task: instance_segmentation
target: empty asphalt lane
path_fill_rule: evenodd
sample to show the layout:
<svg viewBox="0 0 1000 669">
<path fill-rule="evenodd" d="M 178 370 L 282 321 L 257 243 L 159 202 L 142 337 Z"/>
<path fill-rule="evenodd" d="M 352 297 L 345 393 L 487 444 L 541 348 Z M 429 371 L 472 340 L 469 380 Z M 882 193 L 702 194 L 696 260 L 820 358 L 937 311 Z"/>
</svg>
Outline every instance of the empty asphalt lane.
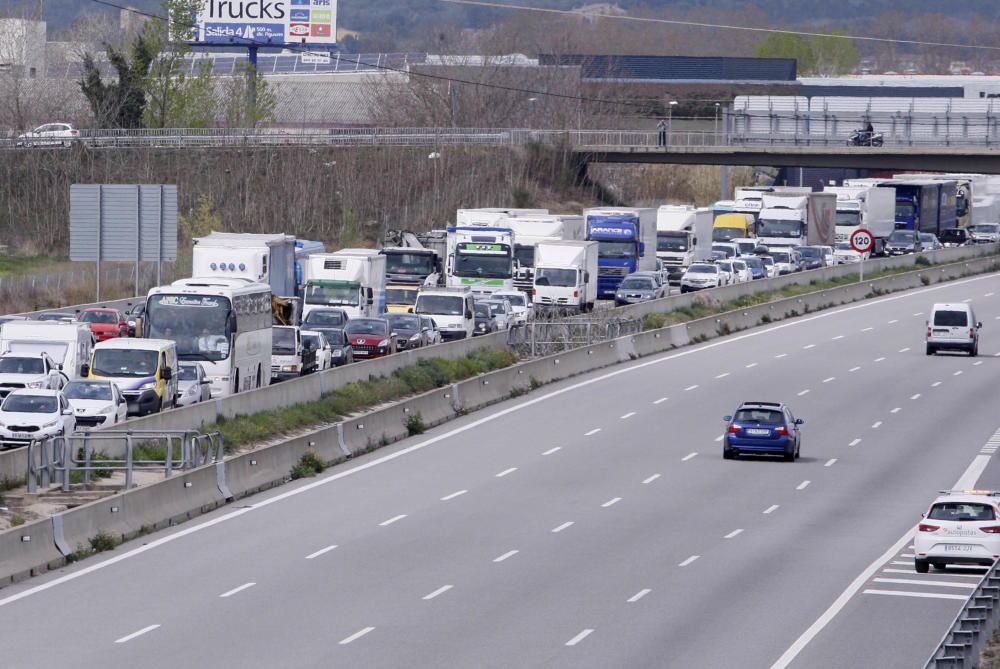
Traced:
<svg viewBox="0 0 1000 669">
<path fill-rule="evenodd" d="M 631 364 L 631 370 L 539 402 L 384 464 L 285 499 L 1 608 L 0 625 L 20 619 L 72 620 L 85 642 L 70 655 L 121 667 L 141 656 L 148 667 L 198 663 L 196 639 L 206 617 L 215 621 L 213 642 L 233 650 L 217 667 L 267 661 L 319 666 L 340 659 L 351 665 L 396 666 L 407 657 L 425 666 L 646 666 L 662 657 L 662 642 L 696 665 L 752 658 L 748 666 L 766 665 L 782 652 L 809 616 L 822 611 L 852 578 L 903 531 L 914 511 L 926 505 L 926 489 L 949 485 L 995 427 L 974 416 L 949 437 L 958 444 L 950 451 L 910 448 L 926 434 L 940 441 L 933 413 L 909 407 L 930 400 L 942 411 L 960 411 L 988 389 L 990 363 L 972 368 L 964 357 L 925 358 L 919 349 L 922 324 L 879 337 L 884 319 L 911 314 L 932 301 L 960 298 L 966 288 L 951 285 L 948 291 L 887 301 L 878 310 L 854 309 L 679 356 Z M 782 398 L 807 386 L 814 390 L 793 404 L 806 419 L 806 462 L 721 461 L 715 437 L 736 402 L 766 389 Z M 774 634 L 720 636 L 709 620 L 734 628 L 765 611 L 776 618 Z M 887 512 L 857 520 L 842 513 L 861 494 L 870 494 Z M 509 402 L 423 435 L 431 438 L 519 404 Z M 30 666 L 34 655 L 0 642 L 10 666 Z M 153 623 L 158 629 L 107 652 L 114 640 Z M 829 570 L 816 570 L 846 538 L 854 540 Z M 218 593 L 250 581 L 257 585 L 229 599 L 218 599 Z M 531 397 L 607 375 L 607 371 L 544 389 Z M 821 381 L 860 364 L 848 383 Z M 150 658 L 148 644 L 165 642 L 172 651 Z M 945 396 L 937 399 L 925 388 L 943 377 Z M 440 598 L 421 599 L 444 583 L 455 586 Z M 369 626 L 375 629 L 341 647 L 337 642 Z M 305 562 L 304 557 L 335 543 L 339 548 Z M 862 432 L 883 420 L 878 441 Z M 2 593 L 14 593 L 58 576 L 51 575 Z M 625 601 L 643 588 L 652 591 L 638 603 Z M 157 588 L 120 587 L 147 582 L 155 574 Z M 594 630 L 572 647 L 564 645 L 584 630 Z M 519 552 L 499 564 L 492 559 L 513 549 Z M 746 530 L 736 538 L 722 539 L 734 526 Z M 441 498 L 460 489 L 469 492 L 444 503 Z M 861 335 L 858 324 L 871 322 L 876 330 Z M 976 301 L 983 315 L 1000 309 Z M 551 529 L 568 521 L 575 524 L 555 535 Z M 247 501 L 256 502 L 284 494 L 276 491 Z M 407 518 L 380 528 L 379 523 L 401 515 Z M 828 457 L 838 457 L 837 466 L 823 469 Z M 419 438 L 366 458 L 404 448 Z M 866 369 L 880 356 L 878 372 Z"/>
</svg>

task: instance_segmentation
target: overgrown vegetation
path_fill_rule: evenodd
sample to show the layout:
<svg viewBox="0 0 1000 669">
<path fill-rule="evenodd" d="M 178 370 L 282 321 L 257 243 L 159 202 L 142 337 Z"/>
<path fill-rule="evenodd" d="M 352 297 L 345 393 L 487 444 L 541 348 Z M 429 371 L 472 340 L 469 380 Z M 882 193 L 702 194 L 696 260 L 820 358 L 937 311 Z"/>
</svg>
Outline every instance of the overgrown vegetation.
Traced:
<svg viewBox="0 0 1000 669">
<path fill-rule="evenodd" d="M 303 453 L 298 462 L 291 470 L 291 477 L 293 480 L 315 476 L 325 470 L 326 464 L 318 454 L 313 449 L 308 449 Z"/>
<path fill-rule="evenodd" d="M 453 360 L 437 358 L 420 360 L 417 364 L 399 369 L 389 376 L 348 384 L 323 396 L 320 400 L 229 419 L 220 419 L 217 423 L 201 428 L 203 433 L 218 431 L 222 433 L 227 451 L 249 444 L 263 442 L 311 426 L 334 422 L 369 407 L 389 402 L 444 386 L 476 375 L 508 367 L 517 361 L 516 354 L 508 350 L 481 349 L 469 355 Z"/>
<path fill-rule="evenodd" d="M 406 425 L 409 437 L 421 434 L 426 431 L 426 426 L 423 421 L 420 412 L 412 413 L 407 416 Z"/>
</svg>

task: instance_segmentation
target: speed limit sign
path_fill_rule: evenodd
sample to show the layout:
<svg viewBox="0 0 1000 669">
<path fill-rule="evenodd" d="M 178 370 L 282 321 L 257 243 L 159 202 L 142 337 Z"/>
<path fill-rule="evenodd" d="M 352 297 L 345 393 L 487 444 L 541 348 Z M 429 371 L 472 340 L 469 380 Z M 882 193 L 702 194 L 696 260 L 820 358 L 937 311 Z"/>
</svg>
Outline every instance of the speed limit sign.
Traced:
<svg viewBox="0 0 1000 669">
<path fill-rule="evenodd" d="M 874 238 L 872 234 L 869 230 L 863 228 L 859 228 L 850 235 L 850 244 L 853 249 L 860 253 L 869 253 L 874 247 Z"/>
</svg>

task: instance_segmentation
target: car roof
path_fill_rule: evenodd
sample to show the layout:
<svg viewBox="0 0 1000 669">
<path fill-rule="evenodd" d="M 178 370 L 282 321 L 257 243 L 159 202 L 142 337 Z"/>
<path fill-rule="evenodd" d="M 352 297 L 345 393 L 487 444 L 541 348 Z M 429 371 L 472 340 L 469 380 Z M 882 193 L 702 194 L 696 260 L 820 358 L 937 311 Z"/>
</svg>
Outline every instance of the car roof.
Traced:
<svg viewBox="0 0 1000 669">
<path fill-rule="evenodd" d="M 944 502 L 990 503 L 995 506 L 1000 503 L 1000 492 L 989 490 L 954 490 L 952 491 L 939 491 L 941 494 L 936 498 L 932 504 Z"/>
<path fill-rule="evenodd" d="M 970 311 L 972 307 L 970 303 L 935 303 L 932 307 L 932 311 L 942 310 L 953 311 Z"/>
<path fill-rule="evenodd" d="M 752 401 L 748 402 L 744 402 L 739 405 L 739 409 L 752 408 L 757 408 L 780 409 L 785 408 L 784 403 L 760 401 Z"/>
</svg>

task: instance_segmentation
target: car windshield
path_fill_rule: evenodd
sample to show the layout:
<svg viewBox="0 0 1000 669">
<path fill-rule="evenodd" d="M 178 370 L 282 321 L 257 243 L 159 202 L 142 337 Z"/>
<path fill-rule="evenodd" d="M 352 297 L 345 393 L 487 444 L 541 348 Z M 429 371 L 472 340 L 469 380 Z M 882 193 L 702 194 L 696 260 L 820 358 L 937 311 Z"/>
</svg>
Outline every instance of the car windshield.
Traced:
<svg viewBox="0 0 1000 669">
<path fill-rule="evenodd" d="M 934 312 L 934 316 L 933 325 L 945 327 L 965 327 L 968 325 L 967 312 L 956 310 L 939 310 Z"/>
<path fill-rule="evenodd" d="M 147 377 L 156 374 L 159 352 L 155 350 L 127 349 L 107 349 L 95 348 L 92 369 L 94 375 L 105 377 Z"/>
<path fill-rule="evenodd" d="M 535 263 L 535 247 L 526 245 L 515 245 L 514 258 L 521 267 L 533 267 Z"/>
<path fill-rule="evenodd" d="M 474 306 L 474 311 L 475 317 L 480 318 L 487 319 L 491 318 L 492 313 L 488 305 L 481 303 L 476 303 Z"/>
<path fill-rule="evenodd" d="M 93 323 L 117 323 L 118 321 L 117 315 L 113 312 L 103 311 L 83 311 L 79 317 L 79 321 Z"/>
<path fill-rule="evenodd" d="M 438 315 L 458 316 L 463 314 L 464 304 L 465 299 L 460 296 L 436 295 L 418 295 L 415 310 L 418 313 Z"/>
<path fill-rule="evenodd" d="M 178 377 L 179 381 L 198 381 L 198 370 L 196 365 L 181 364 Z"/>
<path fill-rule="evenodd" d="M 303 326 L 310 325 L 337 326 L 343 325 L 347 320 L 347 316 L 343 311 L 337 310 L 328 310 L 320 309 L 318 310 L 313 310 L 308 313 L 303 321 Z"/>
<path fill-rule="evenodd" d="M 357 319 L 349 321 L 345 329 L 346 333 L 352 335 L 364 335 L 368 334 L 377 335 L 385 335 L 387 332 L 387 325 L 386 321 L 379 319 Z"/>
<path fill-rule="evenodd" d="M 810 258 L 821 258 L 822 254 L 820 249 L 814 247 L 800 246 L 798 250 L 803 257 Z"/>
<path fill-rule="evenodd" d="M 714 227 L 712 233 L 712 241 L 724 241 L 745 236 L 746 232 L 745 228 L 723 227 Z"/>
<path fill-rule="evenodd" d="M 747 269 L 747 264 L 742 261 L 733 261 L 732 264 L 734 268 L 738 271 L 743 271 Z"/>
<path fill-rule="evenodd" d="M 56 413 L 58 406 L 58 401 L 56 397 L 52 396 L 11 394 L 6 399 L 0 408 L 3 412 L 18 413 L 36 413 L 43 414 Z"/>
<path fill-rule="evenodd" d="M 37 317 L 37 320 L 42 321 L 48 321 L 71 320 L 75 317 L 72 314 L 51 312 L 50 313 L 42 314 Z"/>
<path fill-rule="evenodd" d="M 315 349 L 319 349 L 321 346 L 319 335 L 303 334 L 302 339 L 304 345 L 308 345 Z"/>
<path fill-rule="evenodd" d="M 743 262 L 749 267 L 755 269 L 763 269 L 763 262 L 758 258 L 748 258 Z"/>
<path fill-rule="evenodd" d="M 2 357 L 0 360 L 0 373 L 7 374 L 40 374 L 44 373 L 44 363 L 40 357 L 35 358 L 19 357 Z"/>
<path fill-rule="evenodd" d="M 720 271 L 729 272 L 731 273 L 733 270 L 733 265 L 729 262 L 719 262 L 718 265 Z"/>
<path fill-rule="evenodd" d="M 853 250 L 849 242 L 837 242 L 834 249 L 839 250 L 848 251 Z"/>
<path fill-rule="evenodd" d="M 932 244 L 936 241 L 934 235 L 930 233 L 920 233 L 919 237 L 922 243 Z"/>
<path fill-rule="evenodd" d="M 316 330 L 322 333 L 330 344 L 334 346 L 340 346 L 344 345 L 344 330 L 337 328 L 327 328 L 316 328 Z"/>
<path fill-rule="evenodd" d="M 620 288 L 625 289 L 651 290 L 655 288 L 652 280 L 647 278 L 633 277 L 627 277 L 620 283 Z"/>
<path fill-rule="evenodd" d="M 895 219 L 898 221 L 903 221 L 913 218 L 915 211 L 913 203 L 906 201 L 897 201 L 895 211 Z"/>
<path fill-rule="evenodd" d="M 504 254 L 494 254 L 488 255 L 465 252 L 457 252 L 455 256 L 453 275 L 461 277 L 484 278 L 509 278 L 512 274 L 512 265 L 511 256 Z"/>
<path fill-rule="evenodd" d="M 719 270 L 717 266 L 711 265 L 692 265 L 688 270 L 689 273 L 707 273 L 718 274 Z"/>
<path fill-rule="evenodd" d="M 272 327 L 272 354 L 292 354 L 295 352 L 296 344 L 295 329 L 290 327 Z"/>
<path fill-rule="evenodd" d="M 568 287 L 575 286 L 577 273 L 576 269 L 552 268 L 543 267 L 536 269 L 535 284 L 539 286 L 551 286 Z"/>
<path fill-rule="evenodd" d="M 964 242 L 967 236 L 964 230 L 954 229 L 946 229 L 941 232 L 940 241 L 949 243 L 954 242 Z"/>
<path fill-rule="evenodd" d="M 64 387 L 63 391 L 67 399 L 74 400 L 89 400 L 112 401 L 112 391 L 110 382 L 84 381 L 75 381 L 69 383 Z"/>
<path fill-rule="evenodd" d="M 986 503 L 962 502 L 941 502 L 933 505 L 927 516 L 929 520 L 960 521 L 991 521 L 996 519 L 995 511 L 992 506 Z"/>
<path fill-rule="evenodd" d="M 783 252 L 772 252 L 772 257 L 774 262 L 786 264 L 791 263 L 791 259 L 790 254 Z"/>
<path fill-rule="evenodd" d="M 889 244 L 898 244 L 913 243 L 915 240 L 915 235 L 914 231 L 904 230 L 896 230 L 891 233 L 888 239 Z"/>
<path fill-rule="evenodd" d="M 972 225 L 970 229 L 975 232 L 982 233 L 995 233 L 1000 232 L 1000 225 L 996 224 L 978 224 L 976 225 Z"/>
<path fill-rule="evenodd" d="M 507 309 L 506 305 L 502 302 L 494 301 L 487 301 L 486 303 L 489 308 L 493 314 L 507 314 Z"/>
<path fill-rule="evenodd" d="M 775 262 L 774 258 L 770 257 L 764 257 L 760 258 L 760 260 L 763 265 L 769 266 L 773 266 L 774 262 Z"/>
<path fill-rule="evenodd" d="M 717 252 L 724 253 L 726 258 L 735 256 L 735 252 L 732 248 L 714 245 L 712 249 L 713 252 Z"/>
<path fill-rule="evenodd" d="M 769 409 L 762 409 L 756 408 L 754 409 L 740 409 L 736 414 L 734 418 L 734 422 L 739 423 L 753 422 L 758 423 L 775 424 L 779 424 L 783 423 L 783 415 L 781 411 Z"/>
<path fill-rule="evenodd" d="M 506 294 L 506 293 L 502 295 L 504 299 L 507 299 L 510 304 L 515 307 L 527 305 L 526 297 L 523 293 L 515 294 Z"/>
<path fill-rule="evenodd" d="M 235 320 L 231 318 L 232 304 L 228 298 L 220 296 L 173 294 L 157 294 L 149 297 L 144 318 L 145 337 L 173 340 L 177 343 L 177 354 L 182 359 L 219 361 L 228 358 L 230 350 L 230 341 Z M 270 299 L 262 294 L 263 299 Z"/>
<path fill-rule="evenodd" d="M 397 305 L 407 305 L 411 306 L 415 304 L 418 291 L 416 288 L 410 289 L 386 288 L 385 295 L 386 304 Z"/>
<path fill-rule="evenodd" d="M 385 317 L 391 325 L 393 330 L 400 330 L 415 331 L 420 329 L 420 320 L 418 316 L 406 314 L 390 314 Z"/>
<path fill-rule="evenodd" d="M 435 271 L 434 257 L 428 253 L 419 253 L 393 250 L 384 253 L 386 259 L 385 274 L 396 274 L 412 276 L 425 277 Z"/>
</svg>

